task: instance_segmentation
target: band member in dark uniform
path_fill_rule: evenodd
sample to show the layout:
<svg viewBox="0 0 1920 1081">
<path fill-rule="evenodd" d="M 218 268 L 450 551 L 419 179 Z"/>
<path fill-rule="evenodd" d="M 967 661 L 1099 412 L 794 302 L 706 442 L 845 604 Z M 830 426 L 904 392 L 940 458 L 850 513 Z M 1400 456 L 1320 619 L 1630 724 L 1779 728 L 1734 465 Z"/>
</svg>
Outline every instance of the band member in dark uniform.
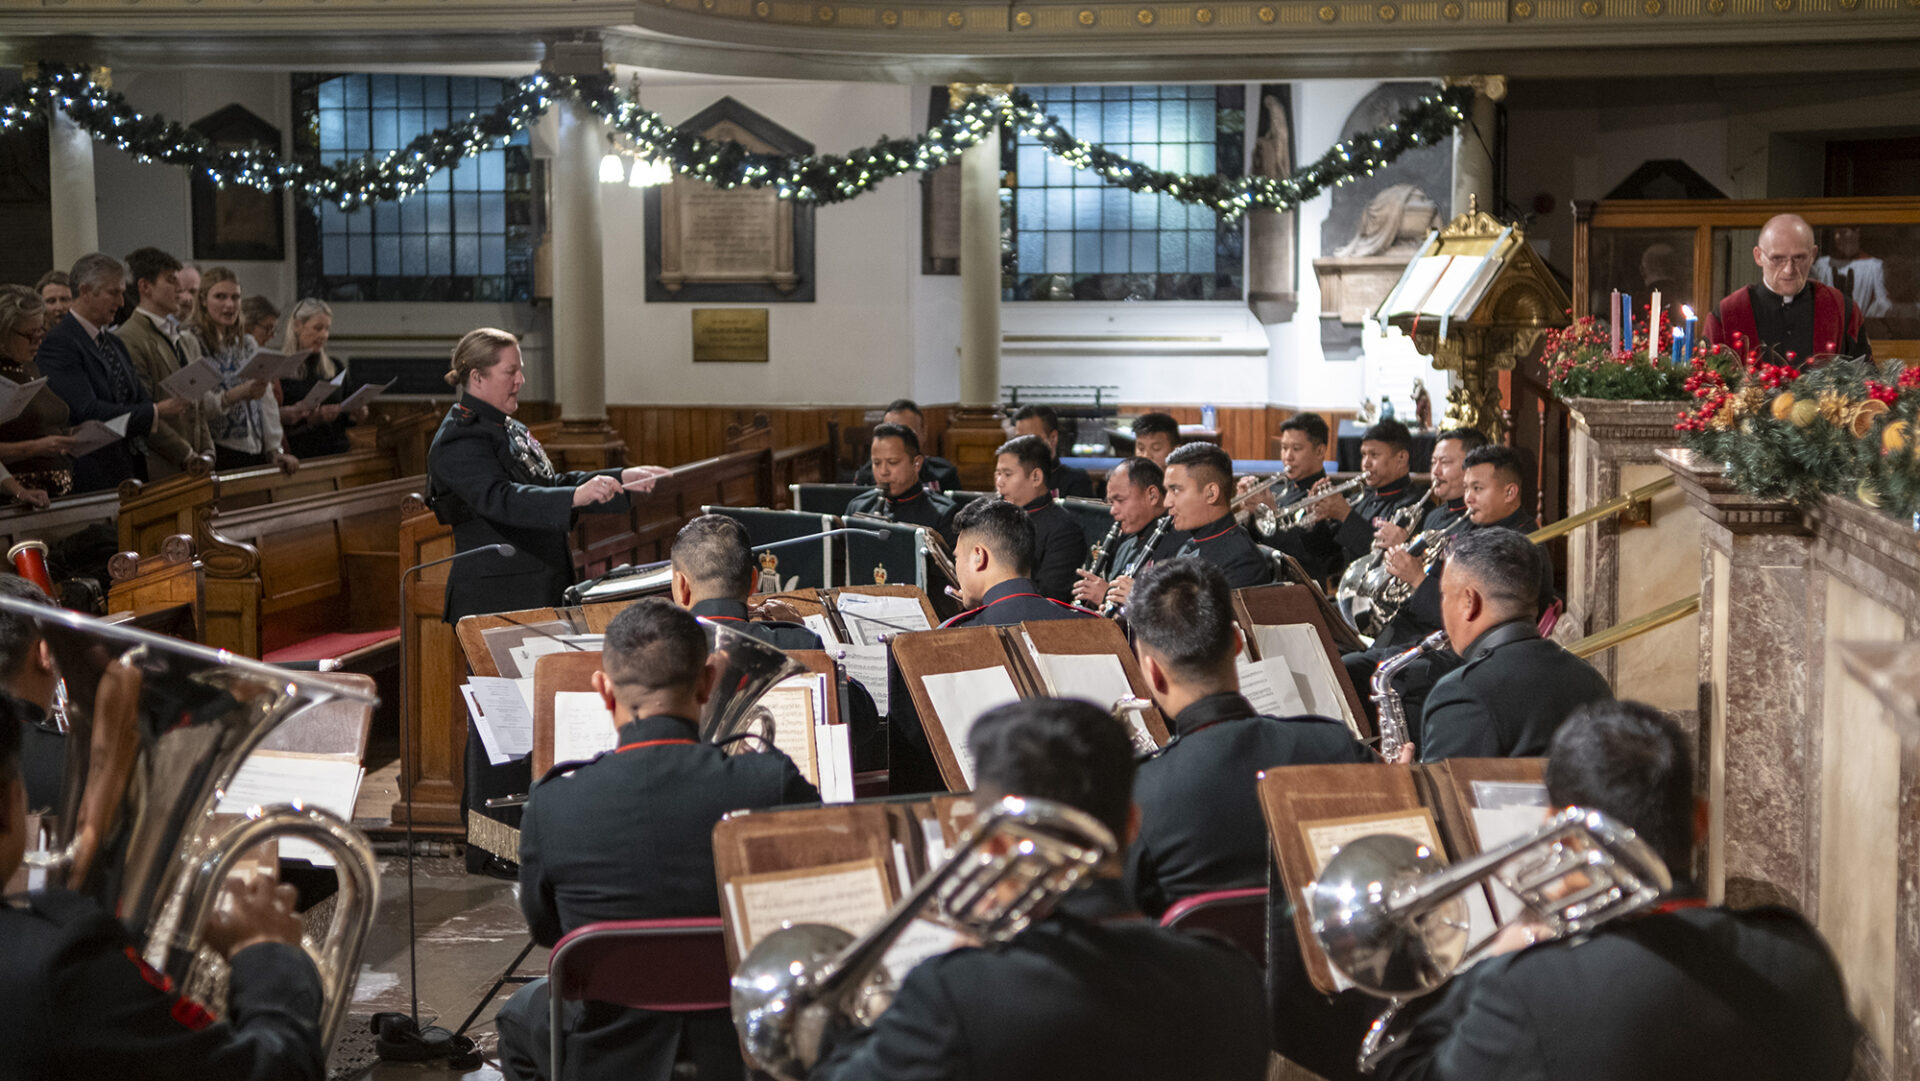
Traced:
<svg viewBox="0 0 1920 1081">
<path fill-rule="evenodd" d="M 874 514 L 889 520 L 927 527 L 948 536 L 956 503 L 951 497 L 928 487 L 923 479 L 925 460 L 917 432 L 903 425 L 883 424 L 874 428 L 869 459 L 875 489 L 855 497 L 848 503 L 847 514 Z"/>
<path fill-rule="evenodd" d="M 1162 412 L 1149 412 L 1138 417 L 1132 422 L 1131 430 L 1135 438 L 1135 455 L 1147 458 L 1164 469 L 1171 452 L 1182 444 L 1178 421 L 1172 415 Z"/>
<path fill-rule="evenodd" d="M 0 612 L 0 698 L 17 719 L 21 732 L 21 773 L 25 783 L 29 810 L 43 813 L 61 807 L 68 738 L 51 715 L 61 678 L 51 649 L 35 620 L 9 612 Z M 14 574 L 0 572 L 0 596 L 43 606 L 52 603 L 36 584 Z"/>
<path fill-rule="evenodd" d="M 1501 932 L 1493 949 L 1509 951 L 1482 961 L 1438 991 L 1413 1000 L 1394 1026 L 1405 1038 L 1378 1066 L 1379 1081 L 1615 1081 L 1622 1078 L 1686 1078 L 1692 1081 L 1839 1081 L 1849 1075 L 1859 1029 L 1849 1014 L 1841 972 L 1819 933 L 1799 914 L 1777 906 L 1736 911 L 1706 904 L 1690 876 L 1693 848 L 1706 824 L 1706 807 L 1693 797 L 1694 772 L 1687 735 L 1665 714 L 1637 702 L 1608 702 L 1587 707 L 1565 723 L 1552 741 L 1545 778 L 1551 804 L 1600 810 L 1633 831 L 1663 858 L 1675 887 L 1660 906 L 1573 937 L 1534 944 L 1542 929 L 1518 923 Z"/>
<path fill-rule="evenodd" d="M 664 469 L 643 466 L 587 472 L 557 472 L 526 426 L 512 418 L 525 377 L 517 339 L 505 330 L 479 328 L 466 334 L 454 350 L 446 381 L 461 393 L 438 430 L 429 451 L 428 501 L 440 521 L 452 527 L 458 553 L 504 541 L 515 549 L 511 556 L 481 555 L 449 564 L 444 618 L 451 624 L 467 615 L 556 606 L 575 575 L 569 536 L 577 512 L 624 513 L 629 509 L 628 491 L 647 492 Z M 484 814 L 485 799 L 524 792 L 531 779 L 524 759 L 493 767 L 477 734 L 470 730 L 467 742 L 467 808 Z M 477 844 L 467 846 L 470 870 L 484 868 L 484 854 Z"/>
<path fill-rule="evenodd" d="M 1139 577 L 1128 610 L 1130 631 L 1151 695 L 1175 734 L 1168 745 L 1140 765 L 1134 791 L 1142 825 L 1129 854 L 1127 879 L 1134 900 L 1146 914 L 1157 916 L 1180 899 L 1206 892 L 1265 885 L 1268 861 L 1268 835 L 1255 790 L 1256 771 L 1283 765 L 1369 762 L 1373 755 L 1342 722 L 1312 714 L 1280 718 L 1258 714 L 1241 694 L 1236 664 L 1242 636 L 1234 624 L 1230 589 L 1220 569 L 1190 556 L 1158 564 Z"/>
<path fill-rule="evenodd" d="M 1054 502 L 1047 475 L 1054 458 L 1043 440 L 1039 436 L 1019 436 L 998 447 L 994 478 L 995 488 L 1001 498 L 1027 512 L 1033 524 L 1035 540 L 1033 562 L 1029 575 L 1045 597 L 1065 602 L 1071 601 L 1077 568 L 1083 563 L 1088 547 L 1087 537 L 1076 521 Z"/>
<path fill-rule="evenodd" d="M 924 414 L 912 399 L 895 399 L 885 409 L 882 419 L 884 424 L 905 427 L 913 432 L 917 445 L 924 450 L 932 446 L 927 439 Z M 920 466 L 919 478 L 930 492 L 952 493 L 961 489 L 958 470 L 950 461 L 928 453 Z M 863 485 L 876 483 L 871 462 L 861 464 L 856 473 L 854 483 Z"/>
<path fill-rule="evenodd" d="M 1425 763 L 1453 757 L 1537 757 L 1545 754 L 1557 728 L 1580 706 L 1613 698 L 1610 686 L 1591 665 L 1539 634 L 1539 582 L 1550 570 L 1541 566 L 1546 552 L 1509 528 L 1489 528 L 1469 532 L 1451 544 L 1439 576 L 1443 624 L 1463 665 L 1437 680 L 1425 701 L 1418 756 Z"/>
<path fill-rule="evenodd" d="M 713 689 L 706 634 L 691 615 L 664 598 L 647 598 L 624 609 L 609 623 L 603 644 L 603 667 L 592 682 L 620 726 L 617 748 L 587 763 L 560 764 L 531 791 L 522 823 L 519 899 L 533 939 L 545 947 L 582 925 L 607 920 L 712 917 L 720 914 L 711 840 L 712 827 L 729 811 L 819 801 L 818 793 L 787 756 L 777 750 L 728 756 L 716 745 L 698 741 L 697 718 Z M 728 1012 L 656 1013 L 578 1002 L 566 1010 L 569 1076 L 589 1081 L 614 1078 L 665 1081 L 673 1075 L 676 1051 L 685 1040 L 701 1078 L 739 1078 L 744 1073 Z M 502 1068 L 513 1081 L 549 1078 L 549 1006 L 545 979 L 518 991 L 498 1015 Z"/>
<path fill-rule="evenodd" d="M 1361 440 L 1361 470 L 1367 487 L 1364 496 L 1350 503 L 1344 496 L 1334 495 L 1321 500 L 1307 511 L 1309 526 L 1278 531 L 1271 539 L 1259 538 L 1299 560 L 1308 573 L 1321 580 L 1339 575 L 1349 563 L 1371 550 L 1377 523 L 1400 508 L 1421 498 L 1426 490 L 1410 480 L 1411 433 L 1400 421 L 1384 419 L 1366 430 Z"/>
<path fill-rule="evenodd" d="M 1317 413 L 1303 411 L 1282 422 L 1277 432 L 1278 454 L 1285 468 L 1285 481 L 1242 504 L 1243 509 L 1257 503 L 1277 508 L 1297 502 L 1324 479 L 1328 448 L 1329 430 L 1325 420 Z M 1240 480 L 1236 489 L 1243 494 L 1262 483 L 1250 475 Z"/>
<path fill-rule="evenodd" d="M 1415 533 L 1442 530 L 1456 523 L 1466 514 L 1465 487 L 1465 460 L 1468 454 L 1488 444 L 1488 438 L 1477 429 L 1457 428 L 1444 431 L 1437 437 L 1430 464 L 1430 507 L 1413 530 L 1404 529 L 1390 521 L 1384 521 L 1376 529 L 1373 545 L 1376 550 L 1384 550 L 1405 544 Z"/>
<path fill-rule="evenodd" d="M 1077 572 L 1080 579 L 1074 586 L 1074 599 L 1084 607 L 1097 610 L 1105 603 L 1112 579 L 1124 576 L 1129 569 L 1143 568 L 1158 560 L 1170 559 L 1185 541 L 1185 535 L 1173 528 L 1165 510 L 1164 474 L 1159 466 L 1145 457 L 1127 458 L 1107 474 L 1107 500 L 1111 514 L 1122 531 L 1111 552 L 1105 554 L 1099 567 Z M 1151 542 L 1151 551 L 1140 550 Z"/>
<path fill-rule="evenodd" d="M 1156 927 L 1126 901 L 1117 860 L 1089 875 L 1047 915 L 997 949 L 962 948 L 922 962 L 905 977 L 891 1006 L 871 1028 L 831 1028 L 809 1081 L 896 1081 L 909 1078 L 1009 1081 L 1109 1081 L 1116 1078 L 1260 1081 L 1268 1065 L 1264 995 L 1253 962 L 1225 941 Z M 1009 794 L 1058 802 L 1093 815 L 1125 844 L 1135 820 L 1130 798 L 1134 769 L 1130 742 L 1105 711 L 1083 701 L 1039 699 L 1011 703 L 983 714 L 967 735 L 977 779 L 976 803 L 983 808 Z"/>
<path fill-rule="evenodd" d="M 1166 504 L 1173 527 L 1187 536 L 1176 555 L 1195 556 L 1222 570 L 1231 589 L 1266 584 L 1272 580 L 1273 568 L 1268 554 L 1252 542 L 1245 531 L 1238 527 L 1229 508 L 1233 484 L 1232 461 L 1220 447 L 1211 443 L 1195 443 L 1182 446 L 1169 457 L 1165 478 Z M 1133 582 L 1124 578 L 1115 582 L 1108 601 L 1125 604 Z"/>
<path fill-rule="evenodd" d="M 1065 465 L 1061 459 L 1058 415 L 1052 407 L 1043 405 L 1028 405 L 1020 408 L 1013 416 L 1016 435 L 1034 435 L 1040 437 L 1047 445 L 1054 458 L 1047 478 L 1048 486 L 1056 497 L 1094 498 L 1094 489 L 1091 479 L 1085 470 Z"/>
<path fill-rule="evenodd" d="M 699 617 L 719 621 L 783 650 L 815 650 L 823 648 L 820 637 L 800 623 L 769 620 L 751 620 L 748 604 L 758 573 L 746 527 L 736 518 L 710 513 L 694 519 L 679 531 L 671 548 L 672 573 L 670 588 L 673 601 Z"/>
<path fill-rule="evenodd" d="M 0 1029 L 0 1071 L 17 1081 L 63 1081 L 76 1078 L 136 1078 L 163 1081 L 262 1081 L 325 1076 L 325 1049 L 318 1029 L 324 994 L 319 974 L 299 945 L 303 923 L 293 911 L 295 889 L 258 877 L 243 886 L 230 880 L 223 903 L 215 907 L 204 940 L 231 965 L 228 1020 L 218 1021 L 201 1005 L 180 993 L 167 977 L 147 965 L 113 913 L 88 897 L 62 890 L 37 890 L 0 905 L 0 1008 L 7 1021 Z M 27 845 L 27 797 L 20 771 L 20 724 L 7 703 L 0 703 L 0 882 L 19 868 Z"/>
<path fill-rule="evenodd" d="M 968 609 L 944 622 L 941 627 L 1002 626 L 1033 620 L 1087 618 L 1093 613 L 1042 595 L 1031 576 L 1034 559 L 1034 527 L 1032 516 L 1007 500 L 981 499 L 967 504 L 956 516 L 955 568 L 962 602 Z"/>
</svg>

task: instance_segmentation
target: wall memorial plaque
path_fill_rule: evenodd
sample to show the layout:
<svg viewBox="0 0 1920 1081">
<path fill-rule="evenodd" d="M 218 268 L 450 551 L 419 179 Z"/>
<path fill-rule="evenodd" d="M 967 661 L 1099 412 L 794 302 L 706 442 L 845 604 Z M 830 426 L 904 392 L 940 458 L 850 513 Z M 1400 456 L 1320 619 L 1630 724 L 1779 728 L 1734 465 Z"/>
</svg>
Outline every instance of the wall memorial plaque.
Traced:
<svg viewBox="0 0 1920 1081">
<path fill-rule="evenodd" d="M 772 187 L 722 189 L 685 176 L 646 192 L 646 301 L 811 302 L 814 298 L 814 205 L 779 199 Z M 813 145 L 728 96 L 681 125 L 709 139 L 735 142 L 754 152 L 811 154 Z"/>
<path fill-rule="evenodd" d="M 695 309 L 691 312 L 693 361 L 698 362 L 768 362 L 770 358 L 769 343 L 769 311 L 765 308 L 727 308 L 723 309 Z"/>
</svg>

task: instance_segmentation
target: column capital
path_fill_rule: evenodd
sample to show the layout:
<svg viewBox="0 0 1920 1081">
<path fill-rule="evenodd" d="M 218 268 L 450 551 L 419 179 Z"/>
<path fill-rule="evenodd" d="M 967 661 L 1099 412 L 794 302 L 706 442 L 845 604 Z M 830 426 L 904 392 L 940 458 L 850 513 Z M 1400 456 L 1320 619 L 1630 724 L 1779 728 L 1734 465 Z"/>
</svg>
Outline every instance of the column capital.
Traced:
<svg viewBox="0 0 1920 1081">
<path fill-rule="evenodd" d="M 956 83 L 948 84 L 950 108 L 959 108 L 973 95 L 980 94 L 1003 101 L 1010 98 L 1014 88 L 1012 84 L 990 83 Z"/>
<path fill-rule="evenodd" d="M 1471 75 L 1469 76 L 1448 76 L 1444 81 L 1445 86 L 1470 86 L 1482 96 L 1492 101 L 1503 101 L 1507 94 L 1507 83 L 1505 75 Z"/>
</svg>

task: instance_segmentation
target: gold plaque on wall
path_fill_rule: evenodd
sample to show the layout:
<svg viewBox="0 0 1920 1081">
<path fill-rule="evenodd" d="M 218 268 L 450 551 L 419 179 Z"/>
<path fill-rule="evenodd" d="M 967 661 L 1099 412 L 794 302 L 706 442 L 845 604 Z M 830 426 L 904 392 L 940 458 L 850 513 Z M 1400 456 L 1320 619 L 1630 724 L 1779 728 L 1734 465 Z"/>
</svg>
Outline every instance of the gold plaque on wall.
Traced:
<svg viewBox="0 0 1920 1081">
<path fill-rule="evenodd" d="M 694 362 L 769 362 L 769 310 L 765 308 L 726 308 L 722 309 L 695 309 L 691 311 L 693 356 Z"/>
</svg>

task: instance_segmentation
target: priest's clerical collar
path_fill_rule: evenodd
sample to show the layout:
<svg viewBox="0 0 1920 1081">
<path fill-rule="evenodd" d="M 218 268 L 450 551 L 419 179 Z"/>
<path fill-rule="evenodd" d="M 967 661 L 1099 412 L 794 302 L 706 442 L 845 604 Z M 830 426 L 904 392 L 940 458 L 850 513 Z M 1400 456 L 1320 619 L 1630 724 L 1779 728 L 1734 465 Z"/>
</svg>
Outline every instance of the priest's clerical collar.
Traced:
<svg viewBox="0 0 1920 1081">
<path fill-rule="evenodd" d="M 1759 291 L 1774 302 L 1778 306 L 1784 308 L 1792 305 L 1799 297 L 1808 293 L 1812 286 L 1812 282 L 1810 278 L 1803 286 L 1801 290 L 1792 296 L 1781 296 L 1763 284 Z"/>
</svg>

